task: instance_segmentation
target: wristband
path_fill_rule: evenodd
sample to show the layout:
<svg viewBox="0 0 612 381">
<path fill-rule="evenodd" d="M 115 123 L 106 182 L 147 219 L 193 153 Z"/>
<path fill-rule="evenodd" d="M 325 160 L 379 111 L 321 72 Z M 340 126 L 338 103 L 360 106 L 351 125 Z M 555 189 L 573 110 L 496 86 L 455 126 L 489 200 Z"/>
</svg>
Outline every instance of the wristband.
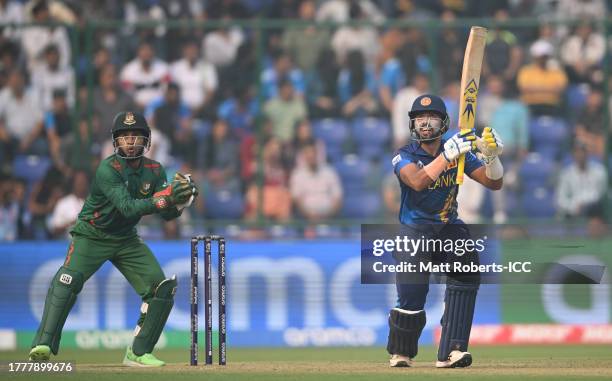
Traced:
<svg viewBox="0 0 612 381">
<path fill-rule="evenodd" d="M 485 171 L 486 177 L 492 180 L 497 180 L 503 178 L 504 170 L 501 162 L 497 156 L 492 159 L 485 161 Z"/>
</svg>

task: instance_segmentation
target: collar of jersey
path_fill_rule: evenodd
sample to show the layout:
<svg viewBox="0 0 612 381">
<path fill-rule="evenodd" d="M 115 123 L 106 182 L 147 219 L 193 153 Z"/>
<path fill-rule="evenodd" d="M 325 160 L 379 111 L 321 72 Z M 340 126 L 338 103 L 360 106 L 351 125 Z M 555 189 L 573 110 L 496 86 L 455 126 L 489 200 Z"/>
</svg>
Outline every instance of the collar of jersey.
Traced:
<svg viewBox="0 0 612 381">
<path fill-rule="evenodd" d="M 121 163 L 122 168 L 123 168 L 130 174 L 135 173 L 140 174 L 142 171 L 145 158 L 141 157 L 140 165 L 139 167 L 135 169 L 128 165 L 127 161 L 128 160 L 123 158 L 118 155 L 115 155 L 116 159 Z"/>
<path fill-rule="evenodd" d="M 427 152 L 422 148 L 420 143 L 416 141 L 412 143 L 413 147 L 413 151 L 415 155 L 416 154 L 420 156 L 430 157 L 434 157 Z M 442 137 L 440 146 L 435 156 L 438 156 L 444 149 L 444 144 L 447 140 L 443 138 Z"/>
</svg>

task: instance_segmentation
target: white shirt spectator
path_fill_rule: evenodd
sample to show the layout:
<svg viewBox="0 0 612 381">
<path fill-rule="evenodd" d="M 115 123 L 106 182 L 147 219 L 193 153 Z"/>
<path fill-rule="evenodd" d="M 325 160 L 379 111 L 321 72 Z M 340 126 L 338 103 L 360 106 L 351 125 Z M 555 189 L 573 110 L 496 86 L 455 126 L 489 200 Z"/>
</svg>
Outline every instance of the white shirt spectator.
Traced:
<svg viewBox="0 0 612 381">
<path fill-rule="evenodd" d="M 78 215 L 82 208 L 85 200 L 80 198 L 73 194 L 69 194 L 60 199 L 55 206 L 53 211 L 47 221 L 47 225 L 50 231 L 54 231 L 65 228 L 76 222 Z"/>
<path fill-rule="evenodd" d="M 205 61 L 199 61 L 192 65 L 185 59 L 181 59 L 172 64 L 170 68 L 170 74 L 173 82 L 177 83 L 180 88 L 182 100 L 193 110 L 197 109 L 208 100 L 209 95 L 216 90 L 218 83 L 217 73 L 215 67 L 211 64 Z"/>
<path fill-rule="evenodd" d="M 69 107 L 73 107 L 75 102 L 75 74 L 71 67 L 64 67 L 57 70 L 52 70 L 46 65 L 42 65 L 33 70 L 31 82 L 34 90 L 37 92 L 40 103 L 45 111 L 50 111 L 52 107 L 53 97 L 54 90 L 64 90 L 66 94 L 66 100 Z"/>
<path fill-rule="evenodd" d="M 20 2 L 16 1 L 6 1 L 6 3 L 4 6 L 0 6 L 0 24 L 12 24 L 19 25 L 24 22 L 24 10 L 23 6 Z M 18 28 L 7 27 L 4 30 L 3 35 L 8 38 L 15 39 L 19 38 L 21 30 Z"/>
<path fill-rule="evenodd" d="M 338 62 L 343 63 L 349 51 L 354 50 L 360 50 L 364 56 L 366 62 L 369 67 L 374 67 L 376 59 L 380 49 L 380 45 L 378 39 L 378 34 L 375 28 L 363 26 L 363 27 L 344 26 L 338 29 L 332 37 L 331 45 L 336 55 Z"/>
<path fill-rule="evenodd" d="M 593 31 L 585 42 L 581 37 L 574 35 L 570 36 L 563 44 L 561 50 L 561 59 L 565 64 L 572 65 L 581 62 L 590 65 L 596 65 L 602 62 L 605 52 L 605 38 L 600 34 Z"/>
<path fill-rule="evenodd" d="M 2 120 L 9 134 L 21 141 L 27 137 L 36 127 L 42 121 L 43 115 L 36 93 L 30 89 L 26 90 L 21 99 L 17 99 L 10 88 L 5 88 L 0 93 L 0 120 Z"/>
<path fill-rule="evenodd" d="M 69 65 L 71 57 L 71 51 L 70 44 L 66 30 L 62 27 L 31 26 L 24 29 L 22 33 L 22 45 L 26 55 L 28 68 L 31 72 L 36 66 L 44 64 L 44 58 L 42 54 L 45 48 L 49 45 L 53 44 L 57 46 L 60 54 L 60 67 L 65 67 Z"/>
<path fill-rule="evenodd" d="M 349 20 L 349 2 L 345 0 L 329 0 L 322 3 L 318 9 L 315 17 L 318 22 L 324 21 L 345 22 Z M 383 22 L 385 18 L 384 14 L 380 11 L 372 1 L 366 0 L 360 0 L 359 4 L 364 13 L 367 15 L 367 19 L 376 23 Z"/>
<path fill-rule="evenodd" d="M 405 87 L 398 92 L 393 100 L 392 113 L 392 118 L 393 138 L 394 148 L 398 148 L 408 143 L 410 139 L 409 119 L 410 119 L 408 114 L 412 107 L 412 105 L 415 99 L 423 93 L 412 87 Z"/>
<path fill-rule="evenodd" d="M 156 98 L 163 96 L 163 85 L 169 81 L 169 71 L 168 66 L 165 62 L 155 58 L 150 65 L 149 70 L 145 70 L 140 60 L 136 58 L 123 67 L 120 74 L 120 80 L 125 89 L 132 94 L 134 100 L 139 106 L 144 107 Z"/>
<path fill-rule="evenodd" d="M 319 215 L 326 216 L 330 214 L 335 206 L 338 199 L 342 198 L 342 190 L 341 183 L 335 170 L 326 164 L 318 166 L 317 172 L 313 171 L 305 165 L 296 168 L 292 174 L 290 180 L 290 190 L 292 197 L 300 202 L 304 208 L 314 214 Z"/>
<path fill-rule="evenodd" d="M 604 19 L 607 13 L 606 2 L 605 0 L 559 0 L 557 4 L 557 14 L 558 18 L 564 20 L 569 18 L 574 19 L 586 18 L 589 19 Z"/>
<path fill-rule="evenodd" d="M 232 28 L 226 33 L 219 31 L 214 31 L 207 34 L 203 42 L 203 51 L 206 62 L 209 62 L 218 67 L 226 66 L 232 63 L 236 57 L 237 51 L 244 39 L 243 32 L 238 28 Z"/>
<path fill-rule="evenodd" d="M 570 215 L 576 215 L 582 207 L 594 204 L 601 200 L 606 195 L 608 181 L 605 167 L 601 164 L 593 161 L 589 161 L 586 166 L 585 170 L 581 170 L 576 163 L 571 164 L 562 171 L 557 190 L 557 203 L 561 211 Z"/>
</svg>

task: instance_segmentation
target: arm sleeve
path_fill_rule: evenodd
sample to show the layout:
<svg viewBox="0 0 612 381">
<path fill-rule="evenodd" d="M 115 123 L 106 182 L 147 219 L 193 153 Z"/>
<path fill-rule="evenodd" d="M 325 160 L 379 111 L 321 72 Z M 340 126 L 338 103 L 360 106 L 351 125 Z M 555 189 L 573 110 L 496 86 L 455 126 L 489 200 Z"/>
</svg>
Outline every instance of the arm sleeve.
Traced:
<svg viewBox="0 0 612 381">
<path fill-rule="evenodd" d="M 159 214 L 164 220 L 168 221 L 174 219 L 178 217 L 183 213 L 174 206 L 167 209 L 159 212 Z M 154 193 L 163 190 L 167 181 L 167 177 L 166 172 L 164 168 L 160 166 L 160 173 L 156 184 Z"/>
<path fill-rule="evenodd" d="M 413 162 L 411 159 L 404 156 L 399 152 L 396 152 L 395 156 L 392 159 L 392 164 L 394 171 L 394 173 L 398 176 L 399 176 L 401 169 L 408 164 Z"/>
<path fill-rule="evenodd" d="M 115 208 L 126 218 L 132 218 L 155 213 L 157 210 L 151 199 L 135 199 L 131 197 L 120 175 L 110 167 L 104 166 L 100 166 L 96 173 L 96 181 L 99 185 L 101 190 Z"/>
<path fill-rule="evenodd" d="M 468 175 L 469 175 L 475 170 L 483 166 L 483 162 L 479 159 L 476 156 L 476 155 L 471 152 L 467 152 L 465 155 L 465 163 L 464 172 Z"/>
</svg>

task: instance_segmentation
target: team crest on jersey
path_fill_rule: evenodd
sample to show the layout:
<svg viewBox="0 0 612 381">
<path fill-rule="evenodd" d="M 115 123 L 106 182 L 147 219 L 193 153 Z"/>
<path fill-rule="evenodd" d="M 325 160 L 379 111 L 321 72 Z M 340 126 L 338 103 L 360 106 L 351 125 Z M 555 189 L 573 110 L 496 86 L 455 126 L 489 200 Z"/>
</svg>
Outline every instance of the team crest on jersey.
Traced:
<svg viewBox="0 0 612 381">
<path fill-rule="evenodd" d="M 149 183 L 144 183 L 141 188 L 140 191 L 141 194 L 146 195 L 149 193 L 151 186 L 151 184 Z"/>
<path fill-rule="evenodd" d="M 127 112 L 124 119 L 123 124 L 128 125 L 132 125 L 136 123 L 135 117 L 133 113 L 129 112 Z"/>
</svg>

